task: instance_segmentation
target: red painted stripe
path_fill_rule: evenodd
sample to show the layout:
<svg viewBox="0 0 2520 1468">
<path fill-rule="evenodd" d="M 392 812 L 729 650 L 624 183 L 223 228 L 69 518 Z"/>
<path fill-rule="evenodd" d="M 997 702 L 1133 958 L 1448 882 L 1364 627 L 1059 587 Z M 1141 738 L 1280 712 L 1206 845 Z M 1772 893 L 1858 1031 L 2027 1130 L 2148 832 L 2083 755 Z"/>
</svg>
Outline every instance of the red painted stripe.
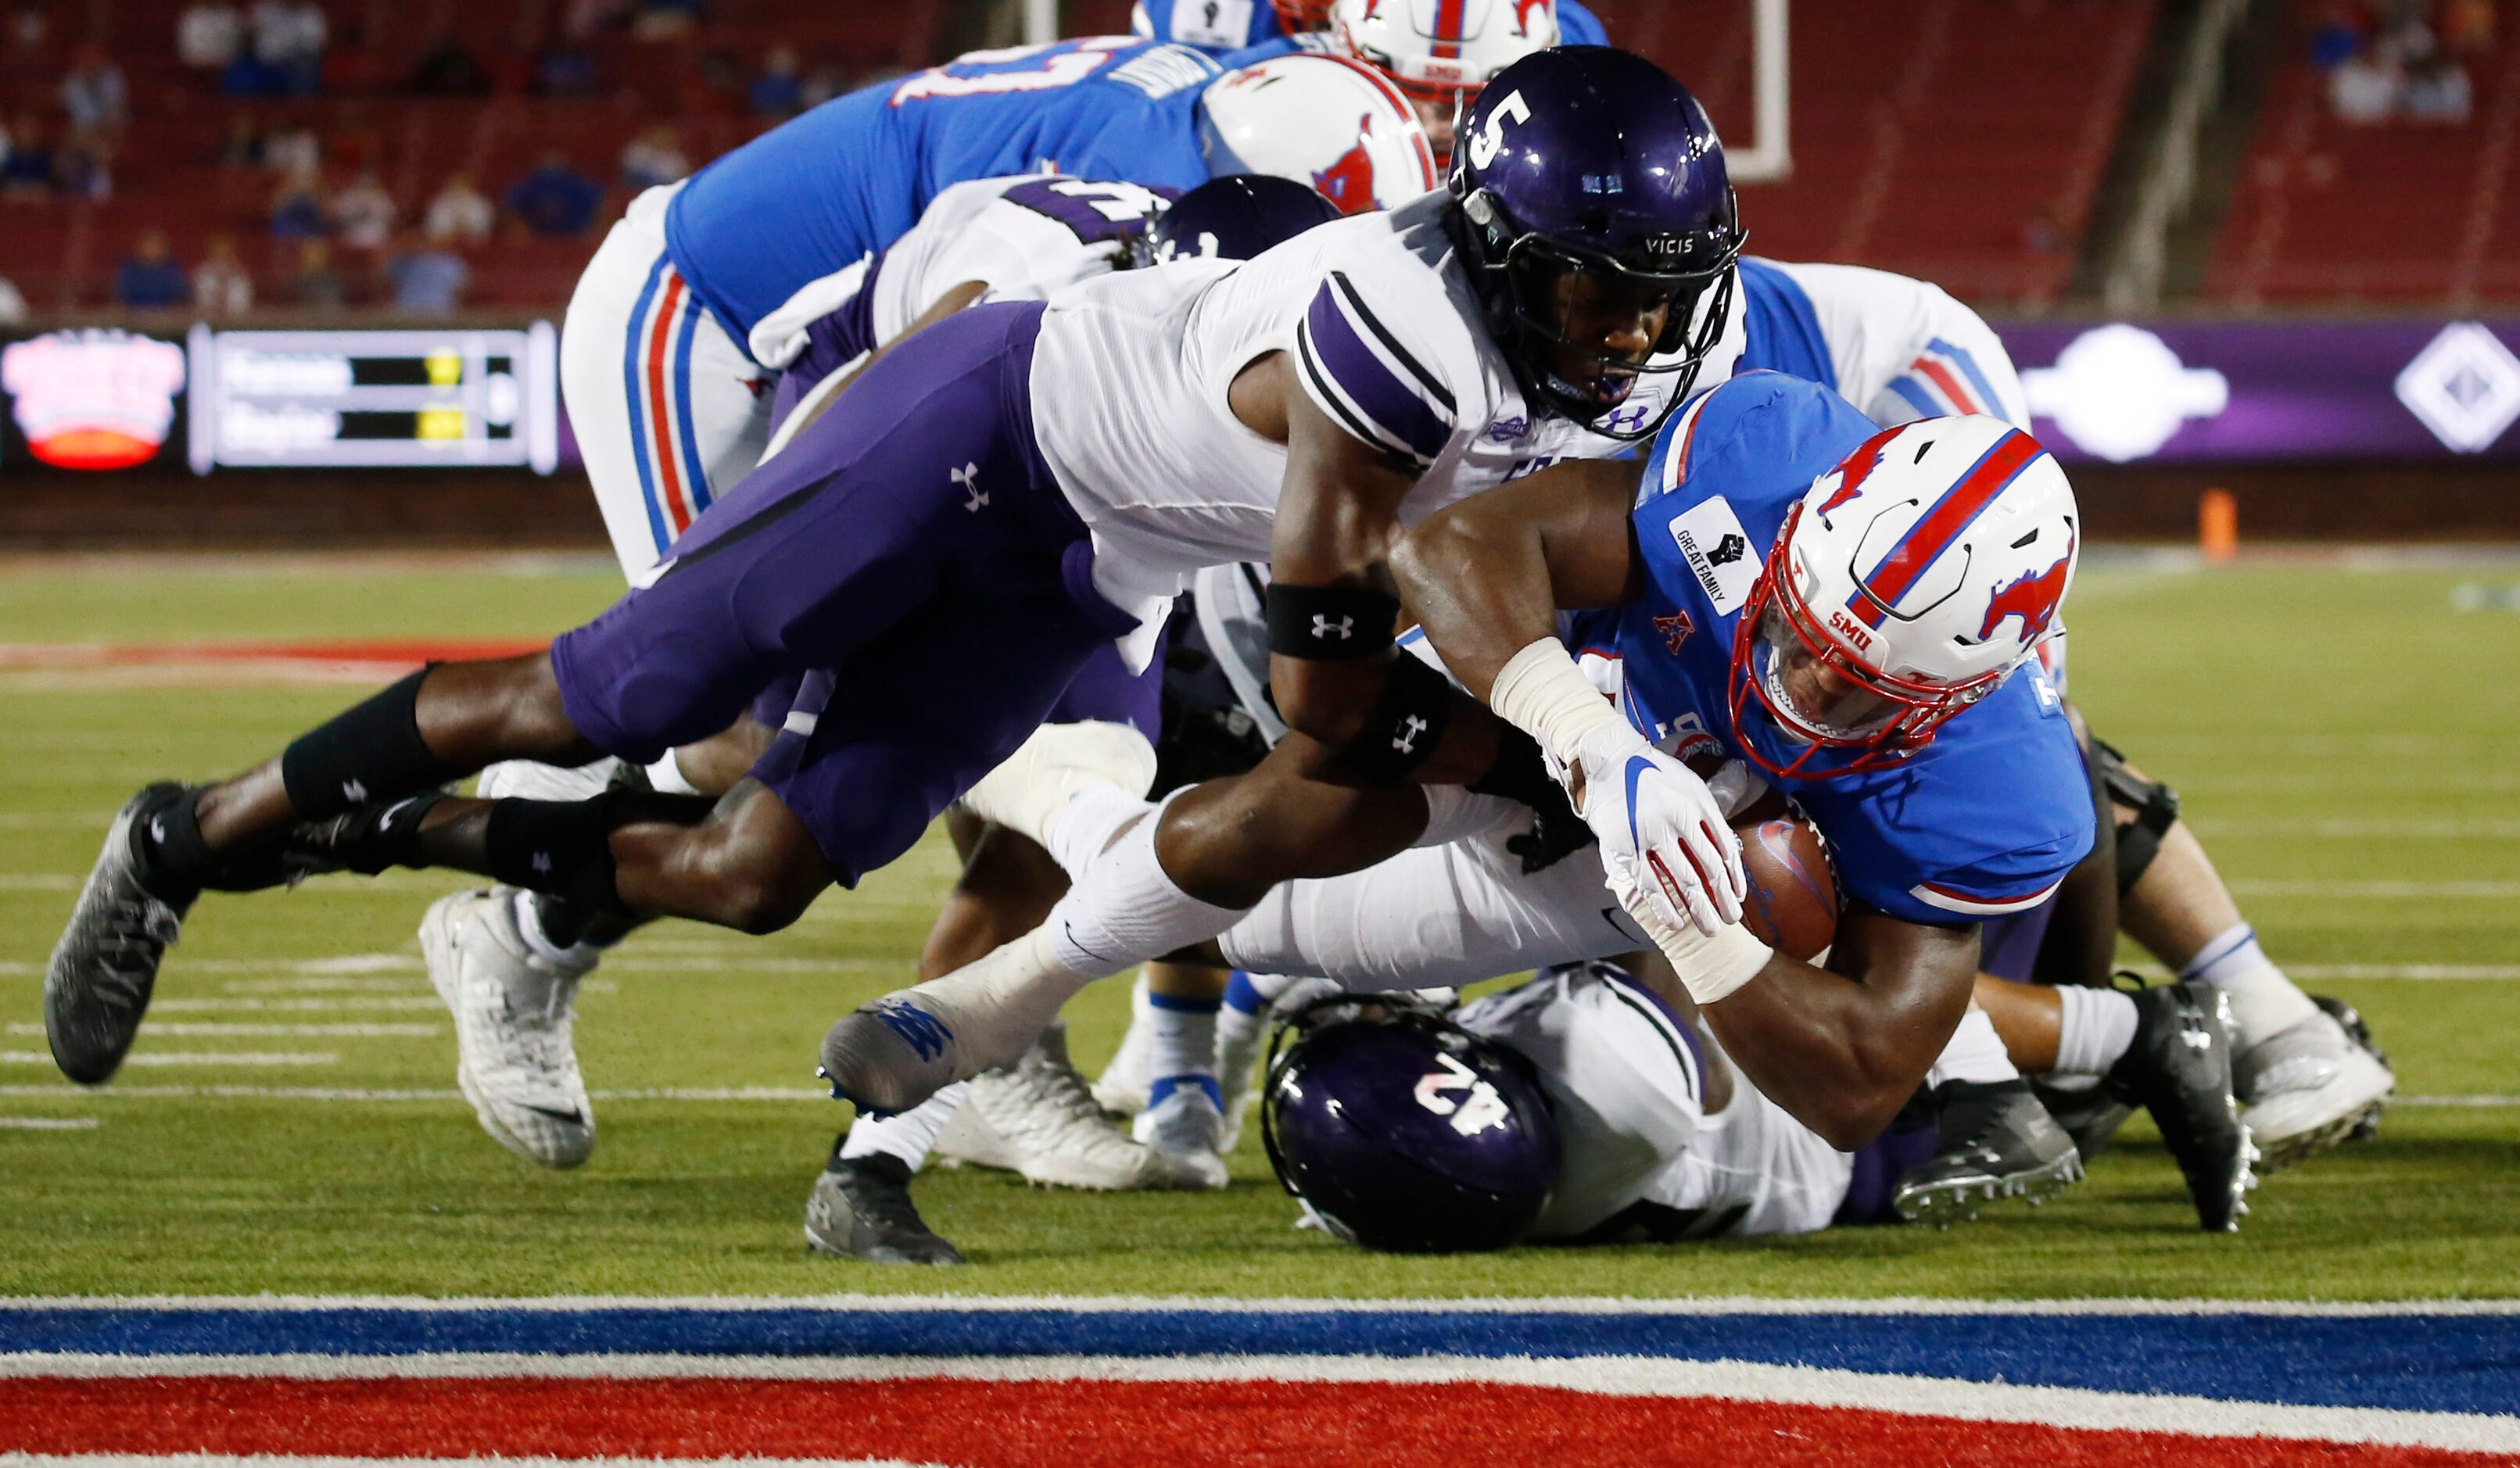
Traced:
<svg viewBox="0 0 2520 1468">
<path fill-rule="evenodd" d="M 1975 401 L 1958 378 L 1943 364 L 1929 358 L 1920 357 L 1912 366 L 1932 381 L 1959 414 L 1979 414 L 1988 411 Z"/>
<path fill-rule="evenodd" d="M 1869 626 L 1879 627 L 1884 607 L 1895 605 L 1920 576 L 2027 464 L 2043 452 L 2037 441 L 2016 430 L 2007 433 L 1987 456 L 1916 524 L 1857 591 L 1849 605 Z"/>
<path fill-rule="evenodd" d="M 0 1380 L 0 1451 L 441 1456 L 893 1457 L 985 1468 L 1173 1468 L 1181 1463 L 1302 1464 L 1309 1468 L 1459 1468 L 1481 1464 L 1589 1468 L 1754 1463 L 1866 1468 L 1962 1463 L 1997 1468 L 2113 1468 L 2129 1464 L 2245 1468 L 2313 1463 L 2338 1468 L 2429 1468 L 2506 1461 L 2495 1455 L 2375 1446 L 2068 1429 L 1765 1402 L 1625 1397 L 1490 1384 L 994 1382 L 936 1379 L 865 1382 L 517 1380 L 59 1379 Z"/>
<path fill-rule="evenodd" d="M 679 273 L 668 267 L 664 290 L 652 316 L 648 368 L 648 413 L 665 506 L 676 536 L 689 527 L 694 514 L 686 502 L 672 438 L 674 420 L 665 389 L 665 370 L 672 328 L 685 287 Z"/>
<path fill-rule="evenodd" d="M 304 1453 L 308 1455 L 535 1455 L 652 1458 L 903 1458 L 982 1468 L 1173 1468 L 1181 1463 L 1302 1463 L 1310 1468 L 1462 1468 L 1466 1465 L 1573 1468 L 1748 1463 L 1901 1468 L 1926 1463 L 2062 1468 L 2141 1463 L 2225 1468 L 2318 1463 L 2336 1468 L 2408 1468 L 2488 1463 L 2498 1456 L 2411 1447 L 2087 1430 L 1700 1398 L 1629 1398 L 1509 1385 L 1358 1385 L 1354 1382 L 1076 1382 L 662 1380 L 390 1380 L 340 1382 L 216 1377 L 81 1380 L 0 1381 L 0 1449 L 28 1453 Z"/>
<path fill-rule="evenodd" d="M 1433 55 L 1440 59 L 1458 59 L 1462 51 L 1457 39 L 1463 33 L 1465 0 L 1441 0 L 1433 32 L 1438 39 L 1433 49 Z"/>
</svg>

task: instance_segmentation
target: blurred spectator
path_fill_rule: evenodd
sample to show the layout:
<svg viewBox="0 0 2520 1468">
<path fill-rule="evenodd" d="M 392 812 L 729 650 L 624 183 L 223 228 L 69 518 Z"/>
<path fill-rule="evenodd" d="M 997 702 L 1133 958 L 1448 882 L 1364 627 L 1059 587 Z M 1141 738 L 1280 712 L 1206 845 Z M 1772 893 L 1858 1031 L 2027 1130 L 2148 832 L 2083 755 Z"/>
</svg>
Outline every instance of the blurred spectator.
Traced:
<svg viewBox="0 0 2520 1468">
<path fill-rule="evenodd" d="M 164 232 L 151 228 L 138 235 L 132 251 L 117 264 L 113 296 L 118 304 L 131 308 L 154 309 L 180 306 L 190 297 L 185 271 L 172 255 Z"/>
<path fill-rule="evenodd" d="M 452 313 L 459 305 L 470 279 L 470 268 L 460 255 L 429 243 L 421 233 L 407 233 L 387 267 L 393 307 L 404 312 L 434 314 Z"/>
<path fill-rule="evenodd" d="M 630 9 L 629 0 L 568 0 L 564 21 L 565 33 L 574 38 L 583 39 L 604 31 L 619 28 L 627 22 Z"/>
<path fill-rule="evenodd" d="M 490 90 L 488 75 L 475 59 L 451 30 L 440 30 L 415 67 L 410 89 L 423 95 L 447 96 L 482 95 Z"/>
<path fill-rule="evenodd" d="M 302 306 L 325 308 L 340 307 L 347 295 L 345 283 L 334 268 L 330 245 L 322 240 L 309 239 L 299 244 L 296 270 L 290 285 L 293 302 Z"/>
<path fill-rule="evenodd" d="M 74 130 L 82 132 L 104 132 L 121 127 L 128 119 L 127 95 L 123 74 L 99 45 L 89 42 L 76 47 L 71 67 L 61 84 L 61 101 Z"/>
<path fill-rule="evenodd" d="M 2493 0 L 2447 0 L 2442 9 L 2441 39 L 2446 49 L 2453 55 L 2470 56 L 2494 49 L 2496 30 L 2496 8 Z"/>
<path fill-rule="evenodd" d="M 696 67 L 685 72 L 680 88 L 682 106 L 688 115 L 731 115 L 741 111 L 745 96 L 741 65 L 733 53 L 720 46 L 702 54 Z"/>
<path fill-rule="evenodd" d="M 30 312 L 23 295 L 14 284 L 5 278 L 0 278 L 0 327 L 22 326 L 29 318 Z"/>
<path fill-rule="evenodd" d="M 678 39 L 688 35 L 698 23 L 703 7 L 700 0 L 640 0 L 639 11 L 632 22 L 631 33 L 636 38 L 647 41 L 658 41 Z"/>
<path fill-rule="evenodd" d="M 204 258 L 192 275 L 193 301 L 198 310 L 212 316 L 241 316 L 252 308 L 254 289 L 251 276 L 240 263 L 234 239 L 226 234 L 212 235 L 206 243 Z"/>
<path fill-rule="evenodd" d="M 688 160 L 681 148 L 679 131 L 672 125 L 659 123 L 637 135 L 624 148 L 621 158 L 621 186 L 628 190 L 639 191 L 679 180 L 690 172 Z"/>
<path fill-rule="evenodd" d="M 248 113 L 239 111 L 230 116 L 226 131 L 215 152 L 215 161 L 222 167 L 233 169 L 261 167 L 265 160 L 265 144 Z"/>
<path fill-rule="evenodd" d="M 471 174 L 460 171 L 450 176 L 430 202 L 424 218 L 425 238 L 434 243 L 461 245 L 476 244 L 489 239 L 496 221 L 492 203 L 473 185 Z"/>
<path fill-rule="evenodd" d="M 747 106 L 755 115 L 773 118 L 785 118 L 797 112 L 802 107 L 802 86 L 798 71 L 798 60 L 792 48 L 785 45 L 771 47 L 765 58 L 762 72 L 752 80 L 747 91 Z"/>
<path fill-rule="evenodd" d="M 109 200 L 112 193 L 112 164 L 114 142 L 103 131 L 73 131 L 59 151 L 54 167 L 54 188 L 63 196 L 98 201 Z"/>
<path fill-rule="evenodd" d="M 810 110 L 833 99 L 849 89 L 846 75 L 836 67 L 825 66 L 816 68 L 805 80 L 800 101 L 803 109 Z"/>
<path fill-rule="evenodd" d="M 546 154 L 538 167 L 510 190 L 506 201 L 509 209 L 534 234 L 547 237 L 565 237 L 583 234 L 592 226 L 602 200 L 602 187 L 570 167 L 562 154 L 555 150 Z"/>
<path fill-rule="evenodd" d="M 567 41 L 555 41 L 541 49 L 534 62 L 531 86 L 536 95 L 561 98 L 593 96 L 600 87 L 593 58 L 589 53 Z"/>
<path fill-rule="evenodd" d="M 2457 124 L 2468 122 L 2472 108 L 2471 84 L 2464 68 L 2447 56 L 2437 55 L 2409 70 L 2401 92 L 2400 102 L 2407 117 L 2421 121 Z"/>
<path fill-rule="evenodd" d="M 271 234 L 277 239 L 321 239 L 330 229 L 330 212 L 324 196 L 320 172 L 311 167 L 298 167 L 289 171 L 275 194 L 270 214 Z"/>
<path fill-rule="evenodd" d="M 318 169 L 323 160 L 321 144 L 312 130 L 301 124 L 271 135 L 264 143 L 262 156 L 264 165 L 284 174 Z"/>
<path fill-rule="evenodd" d="M 331 213 L 338 238 L 350 248 L 371 252 L 382 251 L 390 240 L 397 212 L 395 201 L 371 171 L 361 171 L 332 201 Z"/>
<path fill-rule="evenodd" d="M 176 45 L 179 58 L 189 67 L 203 70 L 223 70 L 236 59 L 244 39 L 243 20 L 236 7 L 225 0 L 196 0 L 179 15 Z"/>
<path fill-rule="evenodd" d="M 2328 86 L 2330 109 L 2339 120 L 2354 124 L 2369 124 L 2385 120 L 2395 108 L 2401 78 L 2396 65 L 2373 55 L 2356 54 L 2330 70 Z"/>
<path fill-rule="evenodd" d="M 292 96 L 313 96 L 318 88 L 329 30 L 324 13 L 312 0 L 256 0 L 249 14 L 252 55 L 278 78 L 279 89 Z"/>
<path fill-rule="evenodd" d="M 40 198 L 51 194 L 57 156 L 41 120 L 32 113 L 21 113 L 11 130 L 11 146 L 5 159 L 0 161 L 0 192 L 19 199 Z"/>
</svg>

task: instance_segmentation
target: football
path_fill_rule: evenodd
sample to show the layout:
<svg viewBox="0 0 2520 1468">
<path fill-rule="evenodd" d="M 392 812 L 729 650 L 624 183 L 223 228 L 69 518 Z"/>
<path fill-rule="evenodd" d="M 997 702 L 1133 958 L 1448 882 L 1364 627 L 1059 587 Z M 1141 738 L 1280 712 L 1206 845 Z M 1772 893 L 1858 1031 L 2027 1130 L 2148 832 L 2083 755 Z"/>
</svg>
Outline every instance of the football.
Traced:
<svg viewBox="0 0 2520 1468">
<path fill-rule="evenodd" d="M 1741 844 L 1748 890 L 1742 921 L 1761 941 L 1796 958 L 1813 959 L 1833 942 L 1838 905 L 1836 888 L 1824 842 L 1813 825 L 1797 817 L 1786 815 L 1765 820 L 1742 820 L 1733 825 Z"/>
</svg>

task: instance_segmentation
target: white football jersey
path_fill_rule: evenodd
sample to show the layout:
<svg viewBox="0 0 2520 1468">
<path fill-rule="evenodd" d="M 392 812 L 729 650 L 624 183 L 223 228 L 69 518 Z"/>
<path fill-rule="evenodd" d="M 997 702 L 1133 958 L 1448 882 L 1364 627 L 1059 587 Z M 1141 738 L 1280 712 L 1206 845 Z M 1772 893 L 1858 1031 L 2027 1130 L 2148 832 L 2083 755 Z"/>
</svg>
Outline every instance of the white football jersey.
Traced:
<svg viewBox="0 0 2520 1468">
<path fill-rule="evenodd" d="M 1128 242 L 1163 209 L 1164 197 L 1138 185 L 1039 174 L 963 182 L 941 192 L 912 230 L 886 249 L 807 286 L 756 325 L 748 339 L 753 358 L 766 367 L 785 369 L 813 343 L 812 328 L 830 322 L 861 353 L 892 341 L 955 287 L 977 282 L 996 299 L 1042 299 L 1064 286 L 1111 272 L 1126 260 Z"/>
<path fill-rule="evenodd" d="M 1045 458 L 1095 538 L 1097 587 L 1126 609 L 1147 612 L 1203 566 L 1268 559 L 1286 452 L 1243 427 L 1228 406 L 1229 385 L 1247 365 L 1272 352 L 1286 352 L 1313 402 L 1351 432 L 1421 470 L 1400 512 L 1404 523 L 1558 459 L 1604 457 L 1626 446 L 1527 406 L 1508 363 L 1488 334 L 1470 281 L 1441 221 L 1444 197 L 1431 194 L 1397 209 L 1325 224 L 1246 263 L 1189 261 L 1089 281 L 1053 294 L 1037 345 L 1032 378 L 1036 435 Z M 1659 406 L 1648 388 L 1622 411 L 1644 422 Z"/>
<path fill-rule="evenodd" d="M 1941 415 L 1989 414 L 2026 428 L 2030 418 L 2018 375 L 1999 337 L 1975 312 L 1934 285 L 1885 271 L 1843 265 L 1791 263 L 1748 257 L 1740 267 L 1727 330 L 1694 386 L 1707 391 L 1742 370 L 1774 370 L 1824 383 L 1884 426 Z"/>
</svg>

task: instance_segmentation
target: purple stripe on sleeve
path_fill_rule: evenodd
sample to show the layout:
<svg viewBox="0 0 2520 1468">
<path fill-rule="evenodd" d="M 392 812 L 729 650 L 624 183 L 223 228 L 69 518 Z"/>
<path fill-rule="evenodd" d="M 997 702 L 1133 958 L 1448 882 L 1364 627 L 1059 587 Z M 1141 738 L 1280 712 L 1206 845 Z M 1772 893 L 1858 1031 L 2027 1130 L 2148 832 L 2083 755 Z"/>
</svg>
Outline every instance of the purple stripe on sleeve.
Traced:
<svg viewBox="0 0 2520 1468">
<path fill-rule="evenodd" d="M 1344 404 L 1387 440 L 1426 464 L 1440 456 L 1451 438 L 1452 425 L 1372 351 L 1350 321 L 1331 285 L 1326 284 L 1316 295 L 1305 320 L 1305 334 L 1311 349 L 1303 365 L 1324 396 Z"/>
</svg>

